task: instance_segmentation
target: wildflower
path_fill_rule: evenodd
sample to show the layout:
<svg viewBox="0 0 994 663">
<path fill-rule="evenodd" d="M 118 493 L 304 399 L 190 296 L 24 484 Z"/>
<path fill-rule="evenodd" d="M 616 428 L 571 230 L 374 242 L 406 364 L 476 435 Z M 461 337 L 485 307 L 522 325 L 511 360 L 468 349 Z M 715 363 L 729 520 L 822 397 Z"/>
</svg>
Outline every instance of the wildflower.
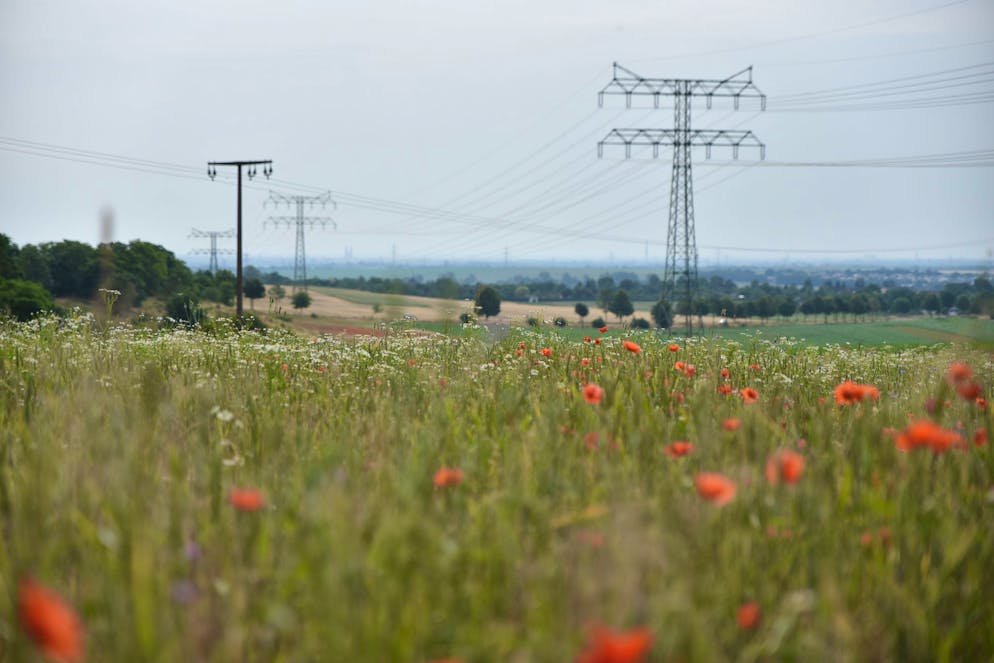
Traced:
<svg viewBox="0 0 994 663">
<path fill-rule="evenodd" d="M 725 476 L 717 473 L 699 473 L 695 478 L 695 484 L 698 494 L 705 499 L 720 507 L 726 505 L 734 499 L 736 492 L 736 484 Z"/>
<path fill-rule="evenodd" d="M 638 663 L 644 659 L 652 644 L 652 633 L 645 627 L 622 633 L 616 633 L 603 626 L 595 626 L 591 631 L 588 637 L 588 646 L 577 659 L 577 663 Z"/>
<path fill-rule="evenodd" d="M 600 338 L 596 338 L 595 340 L 594 338 L 594 344 L 597 345 L 601 345 L 602 342 Z"/>
<path fill-rule="evenodd" d="M 41 585 L 32 579 L 26 578 L 19 583 L 18 594 L 18 612 L 22 627 L 47 659 L 61 663 L 70 663 L 74 661 L 82 661 L 84 656 L 83 629 L 75 610 L 53 591 Z"/>
<path fill-rule="evenodd" d="M 789 484 L 796 484 L 803 473 L 805 463 L 804 458 L 801 454 L 790 450 L 782 450 L 768 458 L 765 471 L 767 480 L 770 485 L 776 485 L 781 480 Z"/>
<path fill-rule="evenodd" d="M 541 354 L 546 357 L 550 357 L 553 353 L 551 349 L 549 348 L 542 348 L 541 350 Z"/>
<path fill-rule="evenodd" d="M 641 347 L 637 344 L 631 341 L 625 340 L 622 344 L 625 349 L 632 353 L 637 354 L 641 352 Z"/>
<path fill-rule="evenodd" d="M 988 435 L 986 429 L 977 429 L 974 433 L 973 437 L 974 445 L 977 447 L 981 447 L 986 445 L 988 441 Z"/>
<path fill-rule="evenodd" d="M 947 380 L 950 385 L 956 385 L 967 381 L 972 378 L 973 374 L 972 369 L 964 363 L 959 362 L 955 362 L 950 365 L 947 371 Z"/>
<path fill-rule="evenodd" d="M 582 358 L 580 361 L 580 365 L 583 366 L 587 366 L 591 363 L 589 358 Z"/>
<path fill-rule="evenodd" d="M 604 396 L 604 392 L 603 388 L 596 384 L 592 383 L 587 383 L 582 390 L 583 397 L 587 403 L 596 405 L 600 403 Z"/>
<path fill-rule="evenodd" d="M 678 352 L 680 349 L 679 345 L 675 344 L 670 344 L 667 349 L 671 352 Z"/>
<path fill-rule="evenodd" d="M 237 510 L 245 512 L 254 512 L 260 510 L 264 505 L 265 500 L 263 494 L 259 490 L 252 488 L 245 488 L 241 489 L 234 489 L 229 493 L 228 498 L 229 503 Z"/>
<path fill-rule="evenodd" d="M 754 602 L 747 602 L 739 607 L 737 614 L 737 619 L 740 629 L 745 630 L 751 630 L 757 627 L 761 619 L 761 609 L 758 603 Z"/>
<path fill-rule="evenodd" d="M 588 450 L 594 451 L 599 447 L 600 439 L 600 433 L 596 431 L 592 431 L 585 434 L 583 439 L 584 443 Z"/>
<path fill-rule="evenodd" d="M 727 396 L 732 393 L 732 389 L 730 385 L 725 384 L 719 385 L 717 389 L 718 393 Z"/>
<path fill-rule="evenodd" d="M 436 489 L 459 486 L 463 481 L 464 473 L 459 469 L 450 468 L 442 466 L 433 476 L 433 484 Z"/>
<path fill-rule="evenodd" d="M 607 332 L 608 331 L 608 327 L 606 325 L 601 327 L 597 330 L 602 334 Z"/>
<path fill-rule="evenodd" d="M 987 404 L 987 400 L 981 397 L 978 397 L 975 402 L 976 402 L 978 409 L 982 412 L 986 410 Z"/>
<path fill-rule="evenodd" d="M 741 424 L 740 420 L 735 418 L 728 418 L 723 421 L 721 425 L 722 429 L 730 432 L 738 430 L 740 428 Z"/>
<path fill-rule="evenodd" d="M 982 392 L 981 386 L 975 382 L 964 382 L 957 385 L 956 390 L 959 396 L 965 400 L 972 401 L 976 401 Z"/>
<path fill-rule="evenodd" d="M 589 336 L 584 336 L 583 338 L 583 342 L 585 343 L 589 343 L 592 342 L 592 338 Z"/>
<path fill-rule="evenodd" d="M 518 347 L 518 348 L 523 350 L 527 348 L 527 344 L 524 342 L 519 342 Z"/>
<path fill-rule="evenodd" d="M 720 374 L 723 379 L 727 379 L 730 377 L 730 373 L 728 369 L 724 368 L 725 369 L 722 369 Z"/>
<path fill-rule="evenodd" d="M 866 394 L 864 386 L 851 381 L 845 381 L 836 386 L 834 393 L 835 402 L 841 405 L 850 405 L 862 401 Z"/>
<path fill-rule="evenodd" d="M 694 446 L 692 443 L 685 441 L 675 441 L 665 447 L 664 452 L 669 456 L 675 458 L 686 456 L 694 451 Z"/>
<path fill-rule="evenodd" d="M 758 371 L 762 369 L 761 368 L 759 364 L 754 363 L 749 365 L 749 369 L 754 371 Z"/>
<path fill-rule="evenodd" d="M 674 369 L 677 371 L 682 372 L 686 369 L 686 364 L 682 361 L 677 361 L 674 365 Z"/>
<path fill-rule="evenodd" d="M 684 375 L 689 378 L 693 378 L 696 374 L 696 367 L 691 364 L 686 364 L 683 371 Z"/>
<path fill-rule="evenodd" d="M 740 395 L 744 403 L 748 404 L 752 404 L 757 402 L 759 397 L 759 392 L 752 388 L 746 388 L 740 390 Z"/>
<path fill-rule="evenodd" d="M 957 433 L 944 429 L 930 420 L 922 420 L 913 423 L 896 435 L 895 442 L 898 449 L 905 452 L 924 447 L 929 448 L 935 453 L 943 453 L 953 446 L 962 444 L 963 440 Z"/>
</svg>

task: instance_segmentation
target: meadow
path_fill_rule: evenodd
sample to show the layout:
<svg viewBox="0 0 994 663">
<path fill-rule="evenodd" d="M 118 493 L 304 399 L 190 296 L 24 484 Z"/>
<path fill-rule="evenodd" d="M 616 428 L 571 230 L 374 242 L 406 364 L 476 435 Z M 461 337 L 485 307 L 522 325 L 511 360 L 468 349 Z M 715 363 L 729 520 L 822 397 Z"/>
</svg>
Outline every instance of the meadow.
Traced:
<svg viewBox="0 0 994 663">
<path fill-rule="evenodd" d="M 991 451 L 991 353 L 961 345 L 861 348 L 758 338 L 667 339 L 653 333 L 587 331 L 590 341 L 540 330 L 510 329 L 500 339 L 471 324 L 446 337 L 408 329 L 374 338 L 303 337 L 286 331 L 239 332 L 219 321 L 211 332 L 98 323 L 88 315 L 0 323 L 0 580 L 0 660 L 100 661 L 601 662 L 742 660 L 962 661 L 994 658 L 994 456 Z"/>
</svg>

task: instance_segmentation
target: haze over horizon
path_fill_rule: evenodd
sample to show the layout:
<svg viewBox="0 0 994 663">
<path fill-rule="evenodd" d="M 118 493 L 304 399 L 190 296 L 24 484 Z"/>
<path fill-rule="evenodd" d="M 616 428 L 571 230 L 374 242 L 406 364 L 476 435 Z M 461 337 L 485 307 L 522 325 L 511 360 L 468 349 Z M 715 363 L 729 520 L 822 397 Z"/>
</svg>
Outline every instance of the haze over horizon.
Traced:
<svg viewBox="0 0 994 663">
<path fill-rule="evenodd" d="M 116 240 L 141 239 L 163 245 L 185 259 L 208 242 L 189 237 L 191 228 L 225 231 L 234 227 L 235 193 L 229 168 L 208 179 L 207 160 L 273 159 L 274 180 L 259 177 L 245 189 L 245 254 L 294 256 L 294 231 L 265 222 L 275 210 L 261 206 L 271 190 L 304 195 L 331 189 L 338 208 L 325 210 L 336 225 L 307 232 L 308 261 L 346 256 L 363 261 L 568 261 L 661 263 L 665 252 L 671 151 L 662 149 L 658 160 L 608 149 L 598 160 L 596 145 L 613 127 L 672 128 L 672 108 L 608 97 L 599 109 L 596 94 L 611 80 L 613 60 L 646 77 L 723 78 L 752 64 L 755 84 L 769 97 L 766 112 L 749 100 L 737 111 L 718 98 L 710 111 L 695 100 L 693 127 L 752 130 L 766 145 L 765 163 L 752 154 L 694 153 L 696 234 L 702 263 L 792 260 L 963 259 L 985 264 L 994 245 L 994 4 L 985 0 L 843 1 L 830 4 L 673 2 L 659 7 L 629 0 L 613 3 L 513 0 L 482 7 L 445 0 L 354 7 L 342 3 L 166 2 L 7 0 L 0 13 L 0 230 L 20 245 L 65 239 L 99 242 L 101 209 L 114 210 Z"/>
</svg>

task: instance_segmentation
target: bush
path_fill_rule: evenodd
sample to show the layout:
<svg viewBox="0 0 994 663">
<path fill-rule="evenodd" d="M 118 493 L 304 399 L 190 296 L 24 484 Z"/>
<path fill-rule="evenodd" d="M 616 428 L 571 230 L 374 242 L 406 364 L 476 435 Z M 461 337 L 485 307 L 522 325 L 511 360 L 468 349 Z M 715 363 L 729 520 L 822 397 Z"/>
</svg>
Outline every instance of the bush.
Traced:
<svg viewBox="0 0 994 663">
<path fill-rule="evenodd" d="M 634 318 L 630 323 L 630 328 L 635 329 L 648 330 L 651 326 L 648 320 L 641 318 Z"/>
<path fill-rule="evenodd" d="M 535 328 L 539 327 L 541 323 L 539 319 L 535 317 L 529 316 L 526 321 L 528 326 Z"/>
<path fill-rule="evenodd" d="M 181 292 L 173 295 L 168 298 L 165 303 L 165 310 L 166 316 L 178 322 L 183 322 L 191 324 L 200 324 L 206 317 L 206 313 L 203 309 L 199 307 L 199 301 L 194 297 Z"/>
<path fill-rule="evenodd" d="M 53 301 L 51 296 L 43 287 L 36 283 L 15 279 L 0 279 L 0 311 L 7 311 L 15 318 L 22 321 L 28 320 L 36 313 L 53 308 Z"/>
<path fill-rule="evenodd" d="M 312 304 L 312 300 L 308 292 L 303 290 L 299 290 L 292 296 L 292 304 L 295 309 L 303 309 L 307 308 Z"/>
<path fill-rule="evenodd" d="M 463 324 L 471 324 L 476 321 L 475 317 L 471 313 L 465 312 L 459 315 L 459 321 Z"/>
<path fill-rule="evenodd" d="M 592 320 L 591 325 L 594 328 L 600 328 L 605 326 L 605 322 L 602 317 L 597 317 Z"/>
<path fill-rule="evenodd" d="M 559 317 L 554 318 L 553 323 L 556 327 L 564 328 L 567 326 L 567 322 L 565 318 L 561 316 L 557 316 Z"/>
</svg>

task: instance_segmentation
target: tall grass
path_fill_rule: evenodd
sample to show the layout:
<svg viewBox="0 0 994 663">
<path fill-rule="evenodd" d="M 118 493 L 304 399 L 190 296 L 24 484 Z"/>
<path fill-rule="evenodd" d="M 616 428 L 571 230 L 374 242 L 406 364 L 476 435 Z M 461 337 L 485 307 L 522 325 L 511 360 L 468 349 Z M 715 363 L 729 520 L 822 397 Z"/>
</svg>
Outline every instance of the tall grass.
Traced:
<svg viewBox="0 0 994 663">
<path fill-rule="evenodd" d="M 17 579 L 30 576 L 58 590 L 80 613 L 93 661 L 496 661 L 572 661 L 593 622 L 623 629 L 646 625 L 655 639 L 648 660 L 989 660 L 994 654 L 994 462 L 990 446 L 973 446 L 974 430 L 992 431 L 991 412 L 956 396 L 944 379 L 951 361 L 966 361 L 983 380 L 994 374 L 991 356 L 943 346 L 896 351 L 805 347 L 787 342 L 684 341 L 675 353 L 653 335 L 631 336 L 643 351 L 631 354 L 612 338 L 599 345 L 519 330 L 494 343 L 470 331 L 459 339 L 396 334 L 376 339 L 303 338 L 285 333 L 100 328 L 85 318 L 4 324 L 0 329 L 0 579 L 9 600 L 0 603 L 0 660 L 31 660 L 31 645 L 17 625 Z M 899 451 L 883 431 L 930 415 L 970 443 L 943 454 Z M 807 468 L 797 485 L 769 485 L 763 477 L 767 457 L 788 447 L 803 454 Z M 739 485 L 735 500 L 720 509 L 696 495 L 693 476 L 702 471 L 722 472 Z M 832 389 L 847 378 L 879 387 L 880 400 L 845 407 L 834 404 Z M 261 489 L 266 505 L 257 512 L 239 511 L 227 501 L 231 489 Z M 741 604 L 755 601 L 762 611 L 758 627 L 742 630 L 735 618 Z M 432 478 L 442 466 L 463 470 L 463 483 L 436 489 Z M 761 393 L 755 405 L 716 390 L 723 383 Z M 662 450 L 676 439 L 694 443 L 694 454 L 673 459 Z M 601 404 L 586 403 L 580 389 L 589 381 L 604 387 Z M 696 366 L 694 378 L 673 369 L 676 360 Z M 742 421 L 737 432 L 721 428 L 728 417 Z"/>
</svg>

